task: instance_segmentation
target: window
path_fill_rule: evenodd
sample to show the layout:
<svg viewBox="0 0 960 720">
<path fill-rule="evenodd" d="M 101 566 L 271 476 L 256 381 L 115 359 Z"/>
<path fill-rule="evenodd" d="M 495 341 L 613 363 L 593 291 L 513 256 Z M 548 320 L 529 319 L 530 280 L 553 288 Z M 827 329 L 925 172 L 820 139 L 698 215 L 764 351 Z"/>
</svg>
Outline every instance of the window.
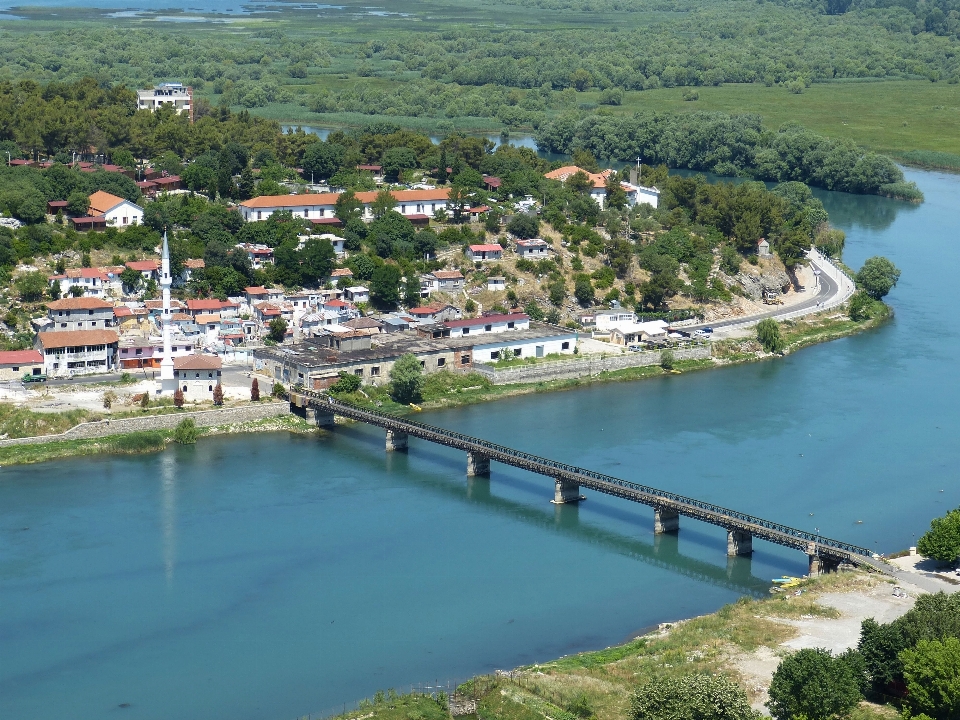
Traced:
<svg viewBox="0 0 960 720">
<path fill-rule="evenodd" d="M 544 346 L 542 345 L 539 345 L 535 346 L 535 356 L 539 358 L 545 357 L 544 356 Z"/>
<path fill-rule="evenodd" d="M 94 309 L 93 311 L 92 309 L 88 311 L 88 313 L 91 317 L 94 313 Z"/>
<path fill-rule="evenodd" d="M 64 328 L 68 327 L 67 326 L 67 323 L 61 323 L 61 327 Z"/>
<path fill-rule="evenodd" d="M 212 372 L 208 372 L 208 378 L 212 378 L 213 376 Z"/>
<path fill-rule="evenodd" d="M 96 325 L 96 321 L 91 321 L 90 323 L 91 327 L 95 327 Z"/>
<path fill-rule="evenodd" d="M 263 219 L 262 218 L 262 213 L 261 211 L 257 211 L 257 220 Z"/>
<path fill-rule="evenodd" d="M 522 349 L 520 348 L 517 348 L 513 349 L 513 355 L 516 357 L 520 357 L 522 353 Z"/>
<path fill-rule="evenodd" d="M 378 366 L 372 366 L 371 369 L 371 376 L 376 377 L 380 376 L 380 367 Z"/>
<path fill-rule="evenodd" d="M 188 386 L 183 384 L 182 391 L 186 393 L 188 390 Z"/>
<path fill-rule="evenodd" d="M 359 377 L 363 377 L 364 372 L 362 368 L 357 368 L 359 369 L 354 370 L 354 375 Z"/>
<path fill-rule="evenodd" d="M 126 225 L 127 223 L 128 225 L 128 219 L 127 217 L 123 217 L 122 220 L 122 224 Z"/>
<path fill-rule="evenodd" d="M 500 351 L 492 351 L 490 355 L 491 359 L 499 359 L 500 355 Z"/>
<path fill-rule="evenodd" d="M 514 329 L 515 327 L 515 322 L 511 321 L 509 323 L 508 321 L 507 328 L 510 329 Z"/>
<path fill-rule="evenodd" d="M 213 391 L 213 387 L 212 385 L 208 385 L 208 391 L 211 392 Z"/>
<path fill-rule="evenodd" d="M 561 348 L 563 350 L 568 350 L 570 345 L 569 341 L 566 341 L 562 343 Z"/>
<path fill-rule="evenodd" d="M 142 355 L 142 348 L 137 348 L 135 352 L 136 355 L 138 356 Z"/>
<path fill-rule="evenodd" d="M 470 333 L 470 328 L 468 327 L 464 327 L 461 334 L 466 335 Z"/>
<path fill-rule="evenodd" d="M 442 368 L 445 364 L 445 358 L 438 358 L 437 362 L 437 366 Z"/>
<path fill-rule="evenodd" d="M 14 372 L 18 372 L 20 368 L 18 366 L 14 366 L 13 368 L 12 366 L 12 371 Z"/>
<path fill-rule="evenodd" d="M 487 332 L 491 332 L 492 330 L 492 325 L 490 324 L 488 324 L 484 326 L 484 331 Z"/>
<path fill-rule="evenodd" d="M 461 356 L 461 365 L 465 365 L 470 363 L 470 356 L 465 354 Z"/>
<path fill-rule="evenodd" d="M 200 373 L 198 372 L 195 373 L 195 378 L 198 379 L 200 378 Z"/>
</svg>

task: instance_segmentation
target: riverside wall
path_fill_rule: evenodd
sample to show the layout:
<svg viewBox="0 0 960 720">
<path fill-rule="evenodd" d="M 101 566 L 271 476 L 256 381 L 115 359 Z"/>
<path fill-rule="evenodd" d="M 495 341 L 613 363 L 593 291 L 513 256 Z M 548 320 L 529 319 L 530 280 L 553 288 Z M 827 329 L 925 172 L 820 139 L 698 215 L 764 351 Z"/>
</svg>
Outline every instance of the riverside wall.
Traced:
<svg viewBox="0 0 960 720">
<path fill-rule="evenodd" d="M 600 373 L 660 364 L 661 358 L 661 351 L 646 351 L 644 352 L 627 352 L 619 355 L 607 357 L 589 357 L 578 359 L 552 361 L 501 369 L 478 363 L 473 366 L 471 370 L 481 374 L 496 385 L 529 383 L 586 377 Z M 709 344 L 693 347 L 670 350 L 675 360 L 707 359 L 711 357 L 711 348 Z"/>
<path fill-rule="evenodd" d="M 158 415 L 147 415 L 136 417 L 109 419 L 78 424 L 64 433 L 0 440 L 0 447 L 35 444 L 82 439 L 90 439 L 142 431 L 174 429 L 183 419 L 192 418 L 198 427 L 209 427 L 254 421 L 288 414 L 291 411 L 287 402 L 263 402 L 238 407 L 192 412 L 181 412 Z"/>
</svg>

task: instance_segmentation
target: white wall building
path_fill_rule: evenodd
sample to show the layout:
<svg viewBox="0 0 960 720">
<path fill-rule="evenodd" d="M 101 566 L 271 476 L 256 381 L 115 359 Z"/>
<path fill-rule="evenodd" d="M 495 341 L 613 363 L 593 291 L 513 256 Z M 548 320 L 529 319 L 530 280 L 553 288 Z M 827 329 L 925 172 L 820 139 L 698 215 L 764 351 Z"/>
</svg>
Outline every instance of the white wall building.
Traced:
<svg viewBox="0 0 960 720">
<path fill-rule="evenodd" d="M 130 201 L 100 190 L 89 196 L 89 212 L 91 216 L 102 216 L 105 220 L 107 225 L 113 227 L 123 227 L 142 224 L 143 220 L 143 208 Z"/>
<path fill-rule="evenodd" d="M 44 356 L 44 373 L 49 377 L 66 377 L 85 374 L 110 372 L 117 367 L 118 335 L 114 330 L 81 330 L 40 332 L 37 337 L 37 348 Z"/>
<path fill-rule="evenodd" d="M 174 358 L 174 373 L 178 388 L 183 392 L 185 401 L 212 401 L 214 388 L 220 383 L 222 368 L 222 361 L 218 356 L 193 354 Z"/>
<path fill-rule="evenodd" d="M 193 107 L 192 88 L 176 81 L 158 85 L 151 89 L 138 90 L 138 109 L 154 112 L 164 105 L 172 105 L 178 114 L 188 114 L 193 120 Z"/>
<path fill-rule="evenodd" d="M 114 326 L 114 306 L 98 298 L 84 296 L 75 298 L 69 297 L 47 303 L 48 317 L 52 321 L 51 329 L 59 331 L 94 329 L 102 329 Z"/>
<path fill-rule="evenodd" d="M 48 284 L 52 287 L 58 284 L 62 296 L 68 295 L 74 286 L 78 286 L 84 290 L 84 296 L 102 298 L 110 287 L 110 278 L 100 270 L 95 268 L 72 268 L 66 270 L 63 275 L 48 276 Z"/>
<path fill-rule="evenodd" d="M 450 330 L 450 337 L 459 337 L 476 335 L 486 333 L 500 333 L 512 330 L 524 330 L 529 328 L 530 318 L 526 314 L 520 313 L 501 315 L 492 315 L 483 317 L 448 321 L 444 323 L 444 327 Z"/>
<path fill-rule="evenodd" d="M 500 359 L 517 358 L 539 358 L 555 354 L 573 354 L 576 344 L 577 335 L 573 332 L 554 335 L 552 334 L 541 337 L 517 339 L 510 339 L 507 333 L 496 340 L 475 344 L 473 348 L 473 358 L 475 363 L 486 363 L 495 362 Z"/>
<path fill-rule="evenodd" d="M 519 257 L 526 259 L 537 259 L 547 257 L 550 251 L 550 247 L 548 243 L 542 239 L 537 238 L 526 240 L 522 239 L 516 241 L 516 252 Z"/>
<path fill-rule="evenodd" d="M 300 217 L 310 220 L 334 219 L 336 202 L 340 198 L 340 193 L 311 193 L 311 194 L 277 196 L 262 196 L 244 201 L 240 203 L 240 210 L 245 220 L 253 222 L 267 219 L 276 211 L 288 211 L 295 217 Z M 437 209 L 446 209 L 449 195 L 449 187 L 431 190 L 408 190 L 390 191 L 397 203 L 395 210 L 404 216 L 429 218 Z M 355 195 L 362 205 L 364 219 L 373 219 L 371 206 L 377 196 L 378 192 L 360 192 Z"/>
</svg>

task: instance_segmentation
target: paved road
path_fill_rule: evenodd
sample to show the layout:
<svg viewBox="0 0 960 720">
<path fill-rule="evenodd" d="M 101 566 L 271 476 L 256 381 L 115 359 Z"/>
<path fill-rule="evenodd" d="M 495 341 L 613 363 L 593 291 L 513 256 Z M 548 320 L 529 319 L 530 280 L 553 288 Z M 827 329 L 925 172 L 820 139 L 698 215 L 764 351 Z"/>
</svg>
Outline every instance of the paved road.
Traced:
<svg viewBox="0 0 960 720">
<path fill-rule="evenodd" d="M 799 303 L 787 306 L 776 306 L 771 310 L 748 316 L 742 316 L 720 321 L 684 326 L 683 330 L 694 330 L 705 327 L 710 327 L 715 329 L 733 326 L 754 324 L 766 318 L 777 318 L 782 316 L 798 314 L 805 310 L 815 312 L 821 303 L 825 305 L 841 292 L 840 284 L 828 276 L 827 272 L 821 272 L 819 279 L 820 288 L 816 295 Z M 819 264 L 811 258 L 811 263 L 814 268 L 820 268 Z"/>
</svg>

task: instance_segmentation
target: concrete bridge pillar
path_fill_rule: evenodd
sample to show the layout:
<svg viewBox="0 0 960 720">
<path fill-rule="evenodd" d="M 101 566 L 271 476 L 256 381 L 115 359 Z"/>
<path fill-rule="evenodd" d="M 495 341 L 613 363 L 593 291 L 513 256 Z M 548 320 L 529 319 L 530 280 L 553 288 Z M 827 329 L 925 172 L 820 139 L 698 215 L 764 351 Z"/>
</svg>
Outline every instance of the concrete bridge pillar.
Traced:
<svg viewBox="0 0 960 720">
<path fill-rule="evenodd" d="M 467 451 L 467 473 L 468 477 L 490 477 L 490 458 L 479 453 Z"/>
<path fill-rule="evenodd" d="M 386 451 L 404 451 L 408 449 L 408 434 L 404 432 L 391 430 L 386 430 Z"/>
<path fill-rule="evenodd" d="M 811 577 L 816 577 L 820 575 L 837 571 L 841 562 L 833 557 L 819 554 L 815 546 L 808 546 L 808 547 L 808 575 Z"/>
<path fill-rule="evenodd" d="M 673 510 L 665 508 L 655 508 L 654 529 L 654 534 L 675 533 L 679 531 L 679 513 Z"/>
<path fill-rule="evenodd" d="M 734 529 L 728 531 L 728 540 L 727 553 L 728 557 L 751 555 L 753 551 L 752 548 L 752 535 L 744 531 Z"/>
<path fill-rule="evenodd" d="M 334 413 L 323 409 L 317 409 L 308 407 L 307 412 L 307 419 L 309 420 L 313 419 L 318 427 L 333 427 L 335 423 L 334 418 Z"/>
<path fill-rule="evenodd" d="M 555 481 L 555 497 L 552 503 L 556 504 L 575 503 L 586 498 L 579 493 L 579 484 L 569 481 L 562 480 L 558 478 Z"/>
</svg>

